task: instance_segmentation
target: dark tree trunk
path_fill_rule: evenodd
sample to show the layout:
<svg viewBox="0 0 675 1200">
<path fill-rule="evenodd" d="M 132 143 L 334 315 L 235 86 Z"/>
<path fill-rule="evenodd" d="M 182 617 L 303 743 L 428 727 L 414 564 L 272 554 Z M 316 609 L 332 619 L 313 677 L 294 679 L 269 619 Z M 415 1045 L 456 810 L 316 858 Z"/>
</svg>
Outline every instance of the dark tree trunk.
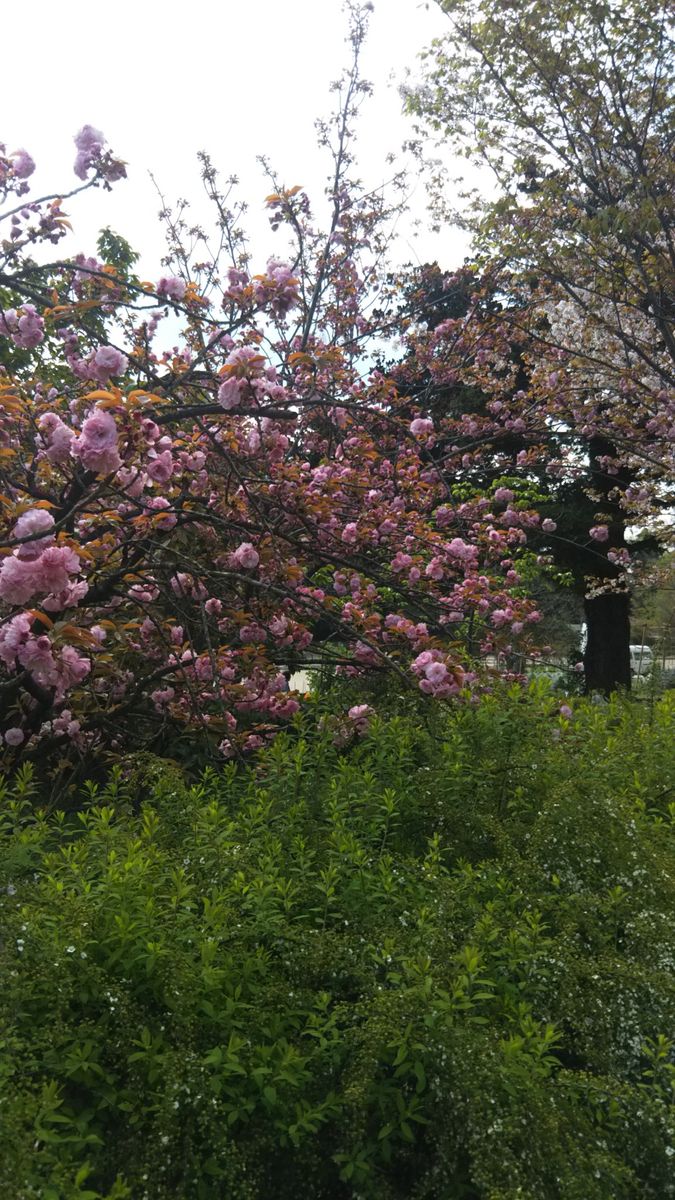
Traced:
<svg viewBox="0 0 675 1200">
<path fill-rule="evenodd" d="M 587 630 L 587 640 L 584 658 L 585 686 L 587 692 L 601 692 L 606 695 L 620 688 L 631 689 L 630 648 L 629 594 L 623 590 L 613 590 L 584 600 L 584 606 Z"/>
</svg>

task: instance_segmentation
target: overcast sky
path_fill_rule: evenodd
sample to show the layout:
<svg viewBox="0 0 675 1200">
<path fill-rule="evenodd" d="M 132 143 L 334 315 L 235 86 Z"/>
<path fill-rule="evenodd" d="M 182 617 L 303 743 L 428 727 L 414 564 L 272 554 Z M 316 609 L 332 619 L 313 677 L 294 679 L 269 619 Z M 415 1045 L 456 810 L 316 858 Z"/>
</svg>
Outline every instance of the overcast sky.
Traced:
<svg viewBox="0 0 675 1200">
<path fill-rule="evenodd" d="M 157 220 L 159 203 L 148 174 L 153 173 L 169 201 L 181 195 L 194 202 L 196 216 L 203 217 L 196 151 L 206 148 L 224 177 L 237 174 L 260 242 L 267 238 L 263 201 L 268 189 L 256 163 L 256 155 L 267 154 L 286 185 L 301 184 L 315 197 L 322 189 L 330 165 L 317 149 L 312 121 L 331 112 L 330 86 L 349 57 L 341 0 L 121 0 L 105 8 L 88 0 L 32 0 L 23 20 L 30 22 L 30 58 L 24 31 L 16 29 L 24 50 L 3 53 L 3 111 L 0 137 L 10 151 L 23 145 L 39 163 L 32 195 L 45 186 L 57 190 L 73 186 L 74 132 L 87 122 L 102 130 L 115 153 L 127 161 L 128 180 L 67 206 L 76 229 L 66 249 L 93 251 L 97 229 L 108 224 L 142 251 L 142 272 L 155 275 L 164 244 Z M 386 153 L 396 153 L 413 128 L 403 115 L 396 87 L 408 67 L 416 71 L 416 54 L 444 29 L 445 21 L 435 4 L 417 0 L 375 0 L 362 72 L 376 87 L 359 130 L 358 155 L 363 175 L 372 186 L 387 178 Z M 461 262 L 466 246 L 455 230 L 414 243 L 404 228 L 397 255 L 407 259 L 436 257 L 448 268 Z M 411 202 L 415 214 L 424 216 L 424 190 L 420 184 Z M 261 247 L 263 260 L 274 248 L 273 243 Z"/>
</svg>

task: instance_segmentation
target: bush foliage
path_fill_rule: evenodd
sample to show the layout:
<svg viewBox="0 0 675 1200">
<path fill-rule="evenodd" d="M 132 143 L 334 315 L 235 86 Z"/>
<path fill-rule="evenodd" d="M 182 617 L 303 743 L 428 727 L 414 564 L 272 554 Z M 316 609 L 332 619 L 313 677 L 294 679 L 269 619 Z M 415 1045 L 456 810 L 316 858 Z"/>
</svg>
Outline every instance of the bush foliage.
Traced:
<svg viewBox="0 0 675 1200">
<path fill-rule="evenodd" d="M 301 718 L 247 769 L 233 765 L 190 786 L 178 769 L 144 760 L 89 791 L 82 812 L 49 814 L 36 809 L 28 772 L 7 785 L 0 885 L 3 1026 L 0 1195 L 16 1199 L 259 1200 L 269 1197 L 460 1200 L 619 1200 L 673 1197 L 673 1054 L 666 1035 L 675 1027 L 673 968 L 673 694 L 651 708 L 614 702 L 604 709 L 580 702 L 570 717 L 543 686 L 527 694 L 517 689 L 444 714 L 418 705 L 374 720 L 365 736 L 339 748 L 320 712 Z"/>
</svg>

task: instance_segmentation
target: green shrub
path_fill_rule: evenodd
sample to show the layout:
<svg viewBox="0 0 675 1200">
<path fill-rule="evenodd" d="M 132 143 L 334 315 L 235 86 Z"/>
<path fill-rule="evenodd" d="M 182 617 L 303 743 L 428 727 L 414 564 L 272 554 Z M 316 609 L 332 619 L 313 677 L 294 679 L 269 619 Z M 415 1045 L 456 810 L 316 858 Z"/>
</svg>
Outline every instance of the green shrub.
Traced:
<svg viewBox="0 0 675 1200">
<path fill-rule="evenodd" d="M 675 1028 L 673 968 L 673 694 L 649 709 L 617 702 L 603 709 L 580 703 L 568 721 L 548 690 L 534 685 L 447 712 L 405 701 L 358 742 L 339 751 L 319 721 L 307 718 L 248 769 L 230 767 L 189 787 L 175 770 L 125 779 L 119 769 L 79 814 L 36 814 L 28 772 L 6 791 L 0 882 L 2 1013 L 0 1198 L 54 1200 L 249 1200 L 358 1197 L 364 1200 L 639 1200 L 673 1197 L 673 1053 L 666 1035 Z"/>
</svg>

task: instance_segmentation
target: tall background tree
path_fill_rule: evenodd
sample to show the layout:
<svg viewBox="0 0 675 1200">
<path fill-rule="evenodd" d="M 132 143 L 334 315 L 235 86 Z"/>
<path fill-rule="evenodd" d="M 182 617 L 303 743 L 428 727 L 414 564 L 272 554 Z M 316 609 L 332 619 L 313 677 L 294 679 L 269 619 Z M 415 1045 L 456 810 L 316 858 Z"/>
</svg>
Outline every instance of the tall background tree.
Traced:
<svg viewBox="0 0 675 1200">
<path fill-rule="evenodd" d="M 536 427 L 532 413 L 527 423 L 510 416 L 528 394 L 530 379 L 528 357 L 537 358 L 536 348 L 525 356 L 520 332 L 507 350 L 514 369 L 507 398 L 509 418 L 504 425 L 494 421 L 494 397 L 474 380 L 478 360 L 488 352 L 490 326 L 513 317 L 514 298 L 468 265 L 455 272 L 442 271 L 437 264 L 427 264 L 408 273 L 400 319 L 407 332 L 407 355 L 390 368 L 402 391 L 425 406 L 444 429 L 431 455 L 452 476 L 455 489 L 463 485 L 487 496 L 499 487 L 503 496 L 511 488 L 516 505 L 535 506 L 544 523 L 529 539 L 528 587 L 542 610 L 546 640 L 558 654 L 577 660 L 588 579 L 601 577 L 606 581 L 621 577 L 624 568 L 612 562 L 589 531 L 594 525 L 599 492 L 609 490 L 603 511 L 612 513 L 615 524 L 614 543 L 625 542 L 627 516 L 614 494 L 618 478 L 600 471 L 591 455 L 591 446 L 582 433 L 548 419 L 546 408 Z M 652 563 L 659 550 L 661 528 L 631 530 L 631 579 Z M 564 455 L 574 454 L 574 469 L 561 472 L 549 470 Z M 588 671 L 590 691 L 599 684 Z M 610 671 L 618 665 L 609 654 Z M 617 632 L 627 638 L 625 624 Z M 533 450 L 535 428 L 539 446 Z M 617 636 L 616 622 L 610 634 Z"/>
<path fill-rule="evenodd" d="M 667 507 L 672 498 L 675 433 L 675 110 L 672 13 L 666 3 L 521 3 L 516 0 L 474 3 L 466 0 L 438 0 L 448 19 L 448 36 L 435 42 L 426 54 L 423 80 L 407 97 L 423 129 L 490 170 L 499 190 L 496 199 L 475 200 L 464 218 L 474 231 L 476 256 L 482 270 L 498 271 L 512 299 L 498 315 L 527 365 L 527 385 L 504 397 L 503 356 L 493 355 L 479 382 L 504 405 L 500 422 L 520 421 L 525 441 L 543 448 L 554 434 L 560 450 L 546 464 L 563 489 L 583 477 L 583 494 L 592 513 L 586 544 L 596 566 L 585 570 L 586 676 L 589 689 L 629 685 L 629 546 L 625 535 L 632 524 L 649 525 L 649 513 Z"/>
</svg>

